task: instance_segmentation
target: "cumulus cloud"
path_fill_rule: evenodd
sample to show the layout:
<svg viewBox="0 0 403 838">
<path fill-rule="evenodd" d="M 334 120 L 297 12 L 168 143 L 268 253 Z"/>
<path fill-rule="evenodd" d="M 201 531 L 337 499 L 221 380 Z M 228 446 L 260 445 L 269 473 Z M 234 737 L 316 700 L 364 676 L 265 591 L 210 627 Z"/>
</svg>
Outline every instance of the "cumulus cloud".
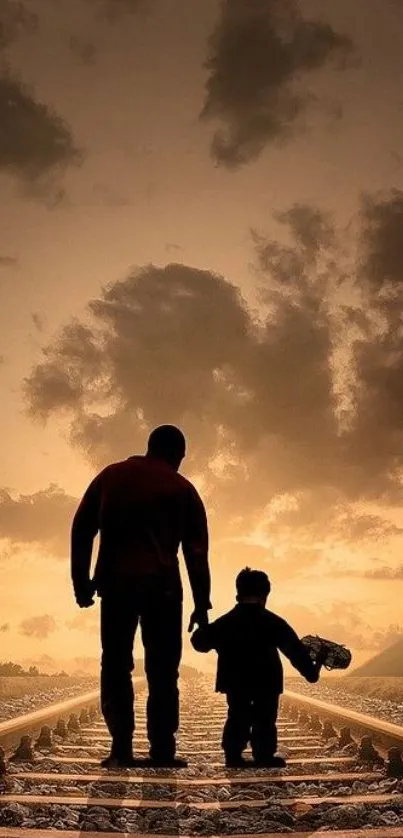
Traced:
<svg viewBox="0 0 403 838">
<path fill-rule="evenodd" d="M 57 624 L 53 617 L 49 615 L 39 615 L 28 618 L 20 622 L 19 626 L 19 630 L 22 635 L 39 639 L 44 639 L 47 637 L 57 629 Z"/>
<path fill-rule="evenodd" d="M 0 77 L 0 122 L 2 129 L 0 136 L 0 171 L 20 179 L 24 182 L 31 185 L 44 178 L 57 175 L 68 165 L 77 164 L 81 158 L 70 129 L 60 116 L 49 106 L 37 101 L 32 90 L 6 69 Z"/>
<path fill-rule="evenodd" d="M 308 75 L 326 66 L 332 59 L 345 57 L 352 47 L 348 38 L 334 31 L 330 25 L 319 20 L 307 20 L 301 16 L 296 0 L 222 0 L 218 23 L 210 39 L 208 56 L 205 64 L 208 74 L 205 103 L 201 115 L 202 120 L 218 121 L 222 126 L 214 135 L 211 152 L 215 161 L 230 168 L 235 168 L 258 157 L 266 146 L 286 142 L 300 129 L 309 106 L 314 98 L 308 87 Z"/>
<path fill-rule="evenodd" d="M 71 441 L 97 469 L 144 446 L 149 429 L 163 421 L 181 425 L 190 439 L 187 472 L 198 479 L 209 508 L 212 531 L 217 538 L 246 537 L 258 527 L 277 542 L 277 557 L 296 555 L 296 567 L 324 560 L 320 542 L 325 538 L 359 547 L 400 536 L 400 530 L 370 506 L 397 502 L 402 497 L 403 452 L 403 338 L 395 323 L 397 281 L 390 293 L 390 272 L 375 295 L 362 273 L 371 255 L 370 240 L 363 235 L 371 223 L 365 203 L 355 219 L 356 236 L 350 239 L 333 225 L 332 219 L 315 208 L 297 205 L 276 217 L 281 229 L 281 241 L 254 232 L 261 317 L 255 316 L 234 284 L 220 275 L 179 264 L 145 267 L 110 285 L 89 306 L 86 320 L 68 322 L 23 383 L 29 414 L 45 422 L 61 411 L 70 423 Z M 392 223 L 384 197 L 372 200 L 372 208 L 386 204 L 381 217 L 386 231 Z"/>
<path fill-rule="evenodd" d="M 78 163 L 82 158 L 82 154 L 77 148 L 70 128 L 52 107 L 37 101 L 35 94 L 21 79 L 12 73 L 5 60 L 0 66 L 0 123 L 2 127 L 0 135 L 0 171 L 17 178 L 24 183 L 28 194 L 37 197 L 41 197 L 41 190 L 47 198 L 50 192 L 55 192 L 54 180 L 66 166 Z M 4 50 L 24 33 L 33 33 L 38 28 L 38 16 L 19 0 L 2 0 L 0 8 L 0 51 Z"/>
<path fill-rule="evenodd" d="M 68 495 L 56 485 L 52 485 L 48 488 L 29 495 L 21 495 L 15 500 L 6 489 L 0 490 L 0 539 L 7 539 L 15 545 L 25 546 L 29 545 L 38 546 L 56 556 L 64 559 L 68 554 L 71 522 L 78 503 L 76 499 Z"/>
<path fill-rule="evenodd" d="M 2 129 L 0 136 L 0 171 L 18 178 L 32 189 L 35 182 L 46 177 L 53 176 L 66 166 L 78 162 L 81 154 L 76 147 L 71 130 L 52 108 L 37 101 L 34 92 L 11 72 L 5 61 L 0 67 L 0 122 Z M 4 50 L 24 33 L 37 31 L 39 17 L 18 0 L 2 0 L 0 11 L 0 51 Z M 45 189 L 46 195 L 53 185 L 49 183 Z"/>
<path fill-rule="evenodd" d="M 394 189 L 391 194 L 375 198 L 368 195 L 363 202 L 363 213 L 365 220 L 361 233 L 361 240 L 363 252 L 361 279 L 368 283 L 376 294 L 384 289 L 400 290 L 403 282 L 403 242 L 401 233 L 403 224 L 403 193 Z"/>
</svg>

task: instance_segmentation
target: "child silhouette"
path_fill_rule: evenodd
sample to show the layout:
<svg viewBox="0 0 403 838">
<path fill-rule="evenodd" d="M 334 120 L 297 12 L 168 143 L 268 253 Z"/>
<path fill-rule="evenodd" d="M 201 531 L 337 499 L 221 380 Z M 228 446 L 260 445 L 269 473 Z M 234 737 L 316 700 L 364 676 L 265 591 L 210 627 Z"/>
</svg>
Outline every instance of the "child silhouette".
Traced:
<svg viewBox="0 0 403 838">
<path fill-rule="evenodd" d="M 223 733 L 222 743 L 227 767 L 245 767 L 247 763 L 241 754 L 250 741 L 255 765 L 263 767 L 284 767 L 286 763 L 283 757 L 275 755 L 277 748 L 277 729 L 276 725 L 280 695 L 283 691 L 283 672 L 279 651 L 283 653 L 306 680 L 313 683 L 318 681 L 323 660 L 320 655 L 314 662 L 307 649 L 287 622 L 265 607 L 271 588 L 268 576 L 262 571 L 245 568 L 236 578 L 237 604 L 233 609 L 210 624 L 198 628 L 191 637 L 192 646 L 199 652 L 218 651 L 216 691 L 227 694 L 228 714 Z"/>
</svg>

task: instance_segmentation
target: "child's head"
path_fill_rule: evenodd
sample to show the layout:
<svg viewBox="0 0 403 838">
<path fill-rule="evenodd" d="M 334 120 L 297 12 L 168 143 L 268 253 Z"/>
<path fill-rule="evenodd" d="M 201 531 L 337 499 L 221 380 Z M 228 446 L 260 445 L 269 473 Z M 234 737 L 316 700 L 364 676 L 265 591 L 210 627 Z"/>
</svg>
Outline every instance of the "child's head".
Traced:
<svg viewBox="0 0 403 838">
<path fill-rule="evenodd" d="M 237 602 L 258 602 L 265 605 L 266 601 L 271 589 L 270 580 L 265 572 L 257 570 L 253 570 L 247 567 L 239 573 L 236 579 Z"/>
</svg>

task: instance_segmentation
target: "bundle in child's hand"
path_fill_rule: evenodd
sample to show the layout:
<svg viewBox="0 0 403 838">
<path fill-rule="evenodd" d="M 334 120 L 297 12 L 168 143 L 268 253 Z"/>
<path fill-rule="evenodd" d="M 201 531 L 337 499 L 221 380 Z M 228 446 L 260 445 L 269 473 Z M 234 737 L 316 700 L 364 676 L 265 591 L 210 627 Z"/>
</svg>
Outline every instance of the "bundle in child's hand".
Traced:
<svg viewBox="0 0 403 838">
<path fill-rule="evenodd" d="M 323 660 L 323 665 L 327 670 L 340 669 L 346 669 L 350 665 L 352 657 L 351 652 L 345 646 L 317 636 L 308 635 L 302 638 L 302 641 L 309 651 L 311 657 L 314 661 Z"/>
</svg>

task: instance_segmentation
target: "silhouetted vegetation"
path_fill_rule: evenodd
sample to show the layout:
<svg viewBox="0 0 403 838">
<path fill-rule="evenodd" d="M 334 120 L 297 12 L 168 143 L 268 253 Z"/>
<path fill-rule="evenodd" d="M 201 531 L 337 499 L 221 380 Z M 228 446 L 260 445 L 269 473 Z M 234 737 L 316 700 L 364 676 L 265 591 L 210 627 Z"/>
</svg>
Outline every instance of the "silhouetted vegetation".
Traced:
<svg viewBox="0 0 403 838">
<path fill-rule="evenodd" d="M 45 673 L 41 672 L 36 666 L 31 666 L 26 670 L 20 665 L 10 661 L 8 662 L 0 662 L 0 677 L 16 677 L 20 676 L 29 677 L 52 677 Z M 65 671 L 61 671 L 56 673 L 51 674 L 58 677 L 69 677 Z"/>
<path fill-rule="evenodd" d="M 190 680 L 199 677 L 201 672 L 194 667 L 185 664 L 181 664 L 180 669 L 180 676 L 181 680 Z M 133 673 L 135 677 L 145 677 L 144 663 L 143 659 L 135 659 L 135 666 Z"/>
</svg>

